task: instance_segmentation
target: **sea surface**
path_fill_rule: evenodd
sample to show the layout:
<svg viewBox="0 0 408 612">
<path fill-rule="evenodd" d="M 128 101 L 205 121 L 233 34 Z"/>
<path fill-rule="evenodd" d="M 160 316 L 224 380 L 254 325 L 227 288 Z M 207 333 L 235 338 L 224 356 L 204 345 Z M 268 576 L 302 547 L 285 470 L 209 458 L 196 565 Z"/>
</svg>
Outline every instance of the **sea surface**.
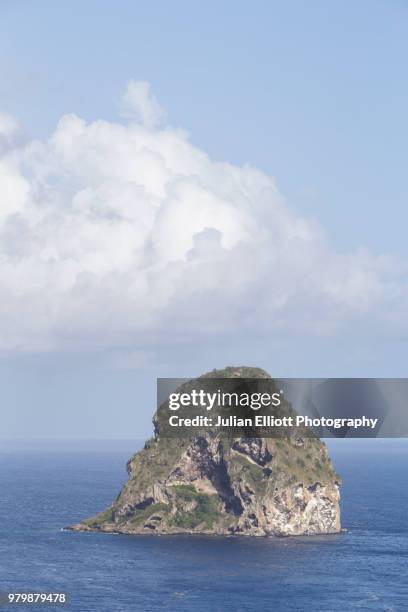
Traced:
<svg viewBox="0 0 408 612">
<path fill-rule="evenodd" d="M 0 447 L 0 591 L 62 591 L 70 594 L 70 603 L 61 609 L 85 612 L 140 611 L 282 611 L 408 610 L 408 445 L 398 440 L 381 444 L 377 440 L 367 443 L 339 441 L 330 451 L 336 468 L 345 481 L 341 491 L 342 523 L 348 533 L 332 536 L 292 538 L 267 538 L 179 536 L 168 537 L 112 535 L 61 531 L 63 527 L 106 508 L 117 494 L 126 478 L 125 463 L 134 448 L 118 444 L 118 448 L 88 450 L 85 443 L 80 450 L 40 447 L 33 449 Z M 53 606 L 3 606 L 0 610 L 58 609 Z"/>
</svg>

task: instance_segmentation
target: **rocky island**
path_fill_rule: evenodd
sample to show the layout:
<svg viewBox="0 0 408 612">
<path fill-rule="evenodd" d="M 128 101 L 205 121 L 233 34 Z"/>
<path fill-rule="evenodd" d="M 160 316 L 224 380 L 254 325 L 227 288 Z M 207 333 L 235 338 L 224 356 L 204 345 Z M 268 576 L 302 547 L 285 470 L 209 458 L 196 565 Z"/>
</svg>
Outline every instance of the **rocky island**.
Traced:
<svg viewBox="0 0 408 612">
<path fill-rule="evenodd" d="M 339 486 L 341 480 L 334 470 L 325 444 L 317 438 L 288 437 L 284 438 L 225 438 L 211 431 L 185 439 L 161 437 L 156 413 L 153 422 L 155 426 L 155 437 L 129 460 L 127 466 L 129 479 L 116 499 L 108 509 L 68 529 L 79 531 L 95 531 L 131 534 L 198 534 L 278 536 L 327 534 L 340 532 Z M 222 378 L 236 377 L 247 378 L 271 378 L 264 370 L 240 367 L 214 371 L 204 376 Z"/>
</svg>

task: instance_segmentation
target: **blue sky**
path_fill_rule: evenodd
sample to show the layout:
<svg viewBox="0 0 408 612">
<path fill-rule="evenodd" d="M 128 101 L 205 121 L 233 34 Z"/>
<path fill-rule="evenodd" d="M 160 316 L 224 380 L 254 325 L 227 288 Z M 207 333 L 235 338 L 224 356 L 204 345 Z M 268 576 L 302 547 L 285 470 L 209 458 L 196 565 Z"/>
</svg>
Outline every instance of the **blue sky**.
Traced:
<svg viewBox="0 0 408 612">
<path fill-rule="evenodd" d="M 99 118 L 116 119 L 121 92 L 128 78 L 148 80 L 168 113 L 170 124 L 188 129 L 194 142 L 215 158 L 239 164 L 249 162 L 273 175 L 286 196 L 297 207 L 319 217 L 341 248 L 363 243 L 373 248 L 407 252 L 404 224 L 407 220 L 405 197 L 408 83 L 405 75 L 408 41 L 408 6 L 402 1 L 361 0 L 354 3 L 317 1 L 249 2 L 111 2 L 107 1 L 65 2 L 3 0 L 0 7 L 1 107 L 19 118 L 31 135 L 48 136 L 62 114 L 73 111 L 88 120 Z"/>
<path fill-rule="evenodd" d="M 276 328 L 269 326 L 269 306 L 252 305 L 247 294 L 241 316 L 237 314 L 226 340 L 219 338 L 207 320 L 189 321 L 176 317 L 182 303 L 173 303 L 164 313 L 163 326 L 129 332 L 130 327 L 106 333 L 100 348 L 83 348 L 90 321 L 72 323 L 72 310 L 61 318 L 68 336 L 71 328 L 74 341 L 68 347 L 60 331 L 51 351 L 50 338 L 60 319 L 43 334 L 45 316 L 30 319 L 31 313 L 19 312 L 38 336 L 36 343 L 23 332 L 5 342 L 0 361 L 0 377 L 6 407 L 5 430 L 7 435 L 106 437 L 128 437 L 129 422 L 139 437 L 148 431 L 156 375 L 182 376 L 198 374 L 205 369 L 232 363 L 259 364 L 278 376 L 404 375 L 406 325 L 403 298 L 397 307 L 387 302 L 370 312 L 363 298 L 375 302 L 381 292 L 404 298 L 407 248 L 406 162 L 408 82 L 405 75 L 408 46 L 408 8 L 404 2 L 371 0 L 354 3 L 313 1 L 251 2 L 58 2 L 3 1 L 0 5 L 0 110 L 16 118 L 22 126 L 20 139 L 47 141 L 63 114 L 72 113 L 89 123 L 101 118 L 110 124 L 121 121 L 122 96 L 130 79 L 149 82 L 152 93 L 167 112 L 167 125 L 188 131 L 192 145 L 215 161 L 224 161 L 239 167 L 247 163 L 272 177 L 285 200 L 284 224 L 292 217 L 311 219 L 306 232 L 314 235 L 313 244 L 328 243 L 328 252 L 353 258 L 358 247 L 366 247 L 373 256 L 360 255 L 349 263 L 363 283 L 356 297 L 354 278 L 344 286 L 351 292 L 347 301 L 328 306 L 337 317 L 315 333 L 316 321 L 308 316 L 302 329 L 302 313 L 314 309 L 318 320 L 322 296 L 304 290 L 294 301 L 303 308 L 290 304 L 285 311 L 296 313 Z M 221 234 L 224 248 L 234 248 L 227 226 L 201 238 L 200 249 L 216 249 Z M 334 280 L 326 292 L 339 292 L 346 274 L 337 260 L 325 274 Z M 377 256 L 396 257 L 389 265 L 393 278 L 382 281 L 384 263 L 371 260 Z M 57 193 L 66 193 L 72 165 L 64 165 Z M 259 327 L 249 332 L 245 324 L 252 307 L 260 321 Z M 31 176 L 39 169 L 31 154 L 21 161 L 22 173 L 29 164 Z M 299 283 L 304 271 L 292 263 L 290 269 L 292 284 Z M 312 262 L 325 258 L 326 247 L 306 252 Z M 113 428 L 108 424 L 113 404 L 122 416 Z M 229 307 L 216 295 L 213 317 Z M 189 311 L 201 308 L 198 296 L 187 300 Z M 265 260 L 273 241 L 257 257 L 258 265 Z M 272 273 L 268 283 L 278 285 L 274 293 L 279 293 L 278 275 Z M 3 329 L 13 329 L 8 313 L 3 319 Z M 191 332 L 193 325 L 209 330 L 208 334 Z M 145 407 L 135 413 L 138 392 Z M 72 122 L 61 137 L 78 129 Z M 117 334 L 131 335 L 132 341 L 118 340 Z M 315 222 L 325 230 L 324 239 L 314 227 Z M 87 289 L 96 300 L 96 284 Z M 359 303 L 357 315 L 349 304 Z M 49 159 L 50 152 L 36 155 Z"/>
</svg>

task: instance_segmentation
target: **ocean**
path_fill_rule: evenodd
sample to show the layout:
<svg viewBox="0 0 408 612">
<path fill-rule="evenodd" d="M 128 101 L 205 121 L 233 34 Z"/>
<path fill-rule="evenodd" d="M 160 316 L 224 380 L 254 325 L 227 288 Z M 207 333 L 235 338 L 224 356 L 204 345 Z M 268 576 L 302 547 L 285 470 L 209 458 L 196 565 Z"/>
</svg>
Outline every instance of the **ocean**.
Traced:
<svg viewBox="0 0 408 612">
<path fill-rule="evenodd" d="M 142 611 L 193 611 L 197 612 L 270 610 L 287 611 L 408 610 L 408 445 L 403 441 L 372 441 L 339 441 L 330 448 L 334 464 L 344 481 L 341 491 L 342 524 L 348 531 L 342 535 L 292 538 L 205 537 L 197 536 L 133 536 L 67 532 L 61 529 L 107 507 L 126 480 L 125 463 L 134 449 L 129 444 L 112 448 L 88 450 L 85 442 L 79 450 L 40 447 L 30 450 L 5 445 L 0 451 L 0 590 L 67 592 L 70 596 L 70 603 L 61 608 L 36 606 L 2 606 L 0 610 L 66 609 L 83 612 Z"/>
</svg>

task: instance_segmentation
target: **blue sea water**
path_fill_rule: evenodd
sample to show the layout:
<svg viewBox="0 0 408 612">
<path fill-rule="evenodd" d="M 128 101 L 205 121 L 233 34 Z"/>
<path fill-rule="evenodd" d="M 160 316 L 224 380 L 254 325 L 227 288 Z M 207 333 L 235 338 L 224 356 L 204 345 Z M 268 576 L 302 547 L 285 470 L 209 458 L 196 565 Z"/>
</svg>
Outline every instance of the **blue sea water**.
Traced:
<svg viewBox="0 0 408 612">
<path fill-rule="evenodd" d="M 266 610 L 283 611 L 408 610 L 408 448 L 397 441 L 359 447 L 357 441 L 342 449 L 340 443 L 331 451 L 337 470 L 343 476 L 342 499 L 342 523 L 349 531 L 344 535 L 278 539 L 268 538 L 177 536 L 171 537 L 135 536 L 64 532 L 60 529 L 108 506 L 126 479 L 125 464 L 129 454 L 129 448 L 117 451 L 0 450 L 0 591 L 62 591 L 70 593 L 71 599 L 65 610 L 105 612 L 118 611 L 239 611 Z M 27 606 L 13 609 L 56 609 Z"/>
</svg>

